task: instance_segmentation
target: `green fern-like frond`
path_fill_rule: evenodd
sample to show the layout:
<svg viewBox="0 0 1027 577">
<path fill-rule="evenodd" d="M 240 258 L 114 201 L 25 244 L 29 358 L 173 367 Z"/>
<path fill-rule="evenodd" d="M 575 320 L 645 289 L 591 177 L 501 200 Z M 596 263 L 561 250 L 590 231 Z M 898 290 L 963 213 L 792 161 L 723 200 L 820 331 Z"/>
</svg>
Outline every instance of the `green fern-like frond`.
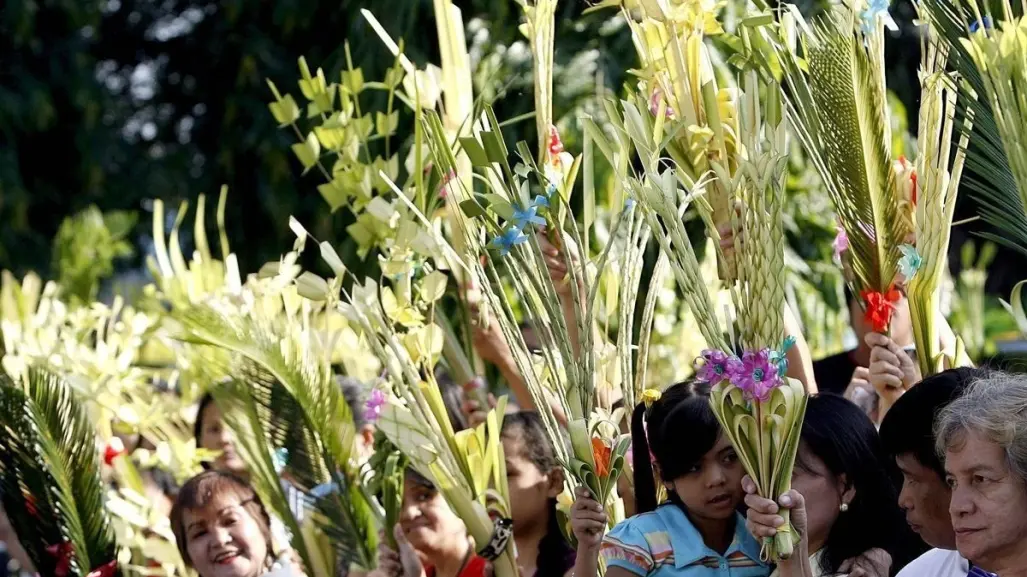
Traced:
<svg viewBox="0 0 1027 577">
<path fill-rule="evenodd" d="M 59 560 L 46 548 L 69 543 L 72 549 L 71 569 L 74 575 L 82 575 L 116 560 L 117 547 L 110 519 L 106 509 L 94 428 L 82 410 L 69 385 L 48 371 L 31 366 L 20 383 L 0 371 L 0 457 L 0 485 L 3 491 L 3 503 L 34 563 L 46 574 L 55 568 Z"/>
<path fill-rule="evenodd" d="M 263 452 L 253 448 L 252 455 L 265 469 L 270 457 L 268 442 L 289 450 L 289 467 L 301 489 L 308 492 L 321 485 L 334 483 L 340 488 L 319 499 L 311 497 L 311 502 L 323 500 L 329 503 L 318 507 L 329 521 L 330 529 L 340 535 L 335 545 L 346 558 L 366 568 L 373 566 L 377 527 L 369 505 L 355 488 L 358 482 L 349 470 L 356 433 L 350 409 L 332 374 L 328 357 L 316 347 L 310 346 L 312 336 L 300 326 L 301 320 L 284 318 L 264 319 L 255 316 L 225 314 L 207 306 L 199 306 L 180 311 L 175 315 L 192 337 L 233 353 L 237 359 L 231 373 L 245 380 L 246 384 L 227 387 L 214 394 L 228 403 L 241 403 L 246 412 L 248 423 L 238 423 L 244 429 L 248 427 L 264 447 Z"/>
<path fill-rule="evenodd" d="M 897 246 L 904 241 L 905 231 L 895 190 L 895 179 L 892 169 L 890 126 L 886 96 L 874 47 L 876 40 L 859 32 L 857 19 L 850 8 L 839 7 L 817 21 L 803 38 L 804 53 L 801 57 L 784 46 L 777 47 L 788 90 L 788 110 L 797 136 L 822 179 L 849 239 L 855 283 L 858 289 L 885 291 L 894 279 L 899 255 Z M 870 48 L 863 44 L 867 37 Z"/>
<path fill-rule="evenodd" d="M 978 19 L 966 3 L 943 0 L 923 0 L 923 6 L 939 41 L 943 42 L 949 52 L 951 67 L 962 80 L 961 91 L 963 95 L 960 108 L 962 114 L 971 113 L 974 123 L 970 146 L 966 155 L 966 166 L 969 172 L 963 180 L 980 205 L 980 214 L 984 221 L 1003 232 L 997 236 L 986 232 L 983 236 L 1027 254 L 1027 212 L 1022 196 L 1027 193 L 1019 186 L 1011 168 L 1008 153 L 1023 155 L 1023 149 L 1011 150 L 1005 146 L 993 109 L 993 103 L 988 86 L 965 41 L 969 35 L 969 25 Z"/>
</svg>

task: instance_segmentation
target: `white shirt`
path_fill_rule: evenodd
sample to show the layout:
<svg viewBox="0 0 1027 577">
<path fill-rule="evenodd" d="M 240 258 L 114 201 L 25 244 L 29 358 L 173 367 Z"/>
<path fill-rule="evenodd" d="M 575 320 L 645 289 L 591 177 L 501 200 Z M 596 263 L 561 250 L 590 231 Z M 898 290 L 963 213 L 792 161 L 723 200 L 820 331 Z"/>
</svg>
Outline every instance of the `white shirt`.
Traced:
<svg viewBox="0 0 1027 577">
<path fill-rule="evenodd" d="M 969 571 L 969 562 L 961 556 L 958 551 L 941 549 L 932 549 L 910 563 L 898 573 L 896 577 L 966 577 Z"/>
</svg>

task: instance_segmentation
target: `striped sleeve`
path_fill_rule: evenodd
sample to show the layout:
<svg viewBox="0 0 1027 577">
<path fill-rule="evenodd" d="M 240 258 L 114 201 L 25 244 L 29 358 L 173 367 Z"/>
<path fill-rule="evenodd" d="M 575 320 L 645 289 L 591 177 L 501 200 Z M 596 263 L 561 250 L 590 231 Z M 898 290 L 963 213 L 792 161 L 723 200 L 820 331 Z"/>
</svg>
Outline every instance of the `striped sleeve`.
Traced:
<svg viewBox="0 0 1027 577">
<path fill-rule="evenodd" d="M 653 555 L 642 532 L 629 522 L 622 522 L 615 527 L 605 536 L 600 550 L 600 554 L 608 567 L 619 567 L 641 577 L 645 577 L 654 570 L 654 564 Z"/>
</svg>

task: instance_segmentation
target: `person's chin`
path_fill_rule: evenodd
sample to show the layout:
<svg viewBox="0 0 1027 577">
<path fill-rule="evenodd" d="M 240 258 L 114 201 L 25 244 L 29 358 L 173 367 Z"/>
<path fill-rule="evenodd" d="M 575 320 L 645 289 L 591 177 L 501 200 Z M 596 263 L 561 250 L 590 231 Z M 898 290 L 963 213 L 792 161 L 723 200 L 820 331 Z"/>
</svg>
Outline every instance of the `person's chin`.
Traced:
<svg viewBox="0 0 1027 577">
<path fill-rule="evenodd" d="M 227 563 L 209 563 L 210 573 L 210 577 L 252 577 L 258 575 L 260 572 L 249 559 L 243 556 L 238 556 Z"/>
</svg>

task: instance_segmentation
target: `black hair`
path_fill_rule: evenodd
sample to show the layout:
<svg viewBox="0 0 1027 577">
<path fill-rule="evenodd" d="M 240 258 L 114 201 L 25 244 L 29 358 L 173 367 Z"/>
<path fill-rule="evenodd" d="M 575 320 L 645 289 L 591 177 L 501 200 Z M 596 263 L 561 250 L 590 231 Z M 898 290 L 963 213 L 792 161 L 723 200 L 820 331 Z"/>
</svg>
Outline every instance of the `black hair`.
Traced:
<svg viewBox="0 0 1027 577">
<path fill-rule="evenodd" d="M 364 411 L 365 397 L 365 389 L 363 384 L 358 380 L 351 377 L 339 375 L 335 377 L 336 382 L 340 389 L 349 407 L 353 422 L 356 429 L 359 430 L 367 424 Z"/>
<path fill-rule="evenodd" d="M 632 416 L 632 443 L 636 513 L 643 513 L 655 510 L 658 504 L 656 500 L 656 480 L 650 458 L 651 454 L 660 470 L 660 476 L 663 480 L 670 481 L 683 475 L 693 467 L 716 443 L 721 431 L 708 399 L 694 382 L 684 381 L 668 387 L 647 411 L 644 402 L 636 406 Z"/>
<path fill-rule="evenodd" d="M 924 466 L 934 470 L 943 481 L 945 474 L 943 463 L 935 450 L 934 425 L 939 412 L 960 396 L 971 383 L 988 374 L 986 370 L 974 368 L 961 367 L 944 371 L 927 377 L 900 397 L 885 415 L 879 431 L 884 448 L 892 457 L 910 453 Z"/>
<path fill-rule="evenodd" d="M 524 456 L 545 474 L 560 468 L 560 464 L 556 457 L 555 449 L 546 433 L 541 419 L 537 412 L 530 411 L 522 411 L 504 416 L 502 435 L 517 439 L 522 443 Z M 547 511 L 547 530 L 539 544 L 536 562 L 536 577 L 561 577 L 574 566 L 575 552 L 566 541 L 561 530 L 557 510 L 557 500 L 553 498 L 549 500 Z"/>
<path fill-rule="evenodd" d="M 196 441 L 197 447 L 201 446 L 201 440 L 203 425 L 203 415 L 208 406 L 214 402 L 214 397 L 210 392 L 204 394 L 200 401 L 193 428 L 194 436 Z"/>
<path fill-rule="evenodd" d="M 845 560 L 856 557 L 873 548 L 883 549 L 892 556 L 894 572 L 927 550 L 924 544 L 909 527 L 896 501 L 901 478 L 895 463 L 885 452 L 875 427 L 865 413 L 854 404 L 838 395 L 827 393 L 809 397 L 800 438 L 813 454 L 822 459 L 833 476 L 845 475 L 849 487 L 855 488 L 855 495 L 846 512 L 840 514 L 831 529 L 822 550 L 821 571 L 834 575 Z M 808 468 L 798 458 L 795 466 Z"/>
</svg>

